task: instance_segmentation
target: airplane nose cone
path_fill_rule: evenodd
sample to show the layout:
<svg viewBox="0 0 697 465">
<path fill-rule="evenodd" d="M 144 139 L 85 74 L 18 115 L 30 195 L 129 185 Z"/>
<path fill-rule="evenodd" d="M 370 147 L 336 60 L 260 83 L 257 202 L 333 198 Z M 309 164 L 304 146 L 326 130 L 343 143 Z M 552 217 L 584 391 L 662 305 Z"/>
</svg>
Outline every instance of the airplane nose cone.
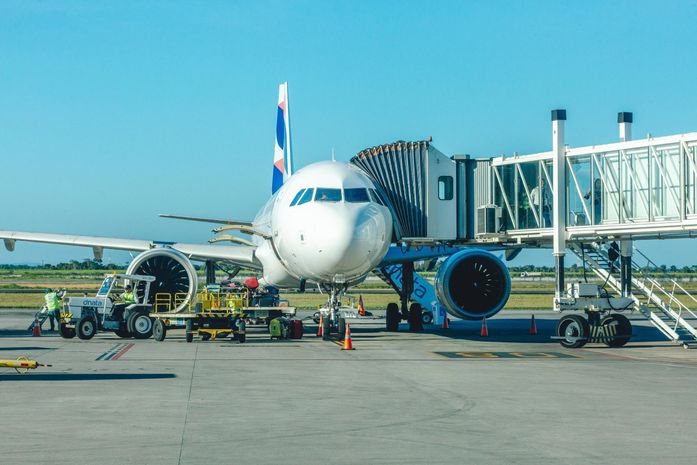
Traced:
<svg viewBox="0 0 697 465">
<path fill-rule="evenodd" d="M 384 252 L 384 242 L 390 238 L 385 238 L 385 226 L 380 215 L 370 211 L 371 206 L 362 208 L 336 209 L 328 210 L 327 214 L 322 216 L 322 222 L 318 224 L 313 235 L 317 270 L 321 272 L 325 278 L 337 282 L 348 277 L 354 277 L 368 273 L 376 266 Z"/>
</svg>

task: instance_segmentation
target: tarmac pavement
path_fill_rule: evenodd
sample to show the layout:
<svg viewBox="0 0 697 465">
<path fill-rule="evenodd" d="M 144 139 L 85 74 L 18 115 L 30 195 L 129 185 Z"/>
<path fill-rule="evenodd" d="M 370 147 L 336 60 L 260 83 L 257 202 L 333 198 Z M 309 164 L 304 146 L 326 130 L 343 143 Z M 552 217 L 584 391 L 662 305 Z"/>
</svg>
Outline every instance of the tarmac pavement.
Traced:
<svg viewBox="0 0 697 465">
<path fill-rule="evenodd" d="M 539 336 L 528 335 L 530 312 L 504 312 L 489 321 L 489 338 L 480 338 L 478 322 L 455 321 L 449 330 L 428 330 L 422 333 L 385 333 L 384 320 L 356 321 L 351 326 L 355 351 L 341 351 L 337 344 L 314 337 L 316 326 L 307 319 L 306 336 L 302 340 L 270 341 L 263 327 L 251 327 L 245 345 L 228 340 L 186 343 L 182 331 L 171 331 L 165 341 L 121 339 L 110 333 L 100 334 L 90 341 L 64 340 L 50 332 L 37 339 L 25 333 L 33 312 L 0 310 L 0 359 L 14 359 L 22 354 L 51 365 L 22 375 L 0 367 L 2 464 L 227 464 L 397 464 L 506 463 L 529 464 L 617 464 L 696 463 L 697 445 L 692 439 L 697 423 L 694 407 L 697 390 L 697 352 L 668 343 L 640 317 L 633 318 L 635 336 L 626 348 L 612 349 L 595 343 L 578 350 L 565 349 L 550 339 L 558 314 L 536 311 Z"/>
</svg>

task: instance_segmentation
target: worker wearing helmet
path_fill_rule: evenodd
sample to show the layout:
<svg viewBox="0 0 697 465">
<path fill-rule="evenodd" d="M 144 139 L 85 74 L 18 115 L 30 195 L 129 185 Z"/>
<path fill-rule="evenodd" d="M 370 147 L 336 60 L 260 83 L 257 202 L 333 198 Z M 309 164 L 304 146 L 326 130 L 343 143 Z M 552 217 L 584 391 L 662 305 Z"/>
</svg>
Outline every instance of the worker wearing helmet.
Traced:
<svg viewBox="0 0 697 465">
<path fill-rule="evenodd" d="M 50 325 L 50 330 L 53 331 L 55 330 L 55 322 L 59 321 L 61 308 L 60 299 L 57 292 L 53 291 L 49 288 L 45 288 L 45 305 Z"/>
<path fill-rule="evenodd" d="M 125 288 L 125 292 L 121 295 L 121 297 L 124 303 L 128 305 L 136 303 L 135 295 L 134 294 L 131 285 L 127 285 Z"/>
</svg>

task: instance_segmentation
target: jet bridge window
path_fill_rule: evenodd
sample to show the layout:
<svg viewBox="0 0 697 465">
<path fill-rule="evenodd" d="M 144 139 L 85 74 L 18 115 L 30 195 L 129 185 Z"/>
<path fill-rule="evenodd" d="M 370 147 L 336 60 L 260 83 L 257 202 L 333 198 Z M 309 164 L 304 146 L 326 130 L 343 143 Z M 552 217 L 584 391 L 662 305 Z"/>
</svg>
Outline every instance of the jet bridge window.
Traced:
<svg viewBox="0 0 697 465">
<path fill-rule="evenodd" d="M 297 204 L 300 199 L 302 195 L 305 191 L 305 189 L 301 189 L 296 195 L 290 204 L 290 206 L 293 206 Z"/>
<path fill-rule="evenodd" d="M 297 203 L 297 205 L 301 205 L 310 201 L 311 201 L 314 192 L 314 188 L 309 188 L 304 191 L 304 193 L 300 199 Z"/>
<path fill-rule="evenodd" d="M 438 179 L 438 198 L 441 200 L 453 200 L 453 176 L 440 176 Z"/>
<path fill-rule="evenodd" d="M 357 203 L 366 203 L 370 201 L 368 194 L 367 189 L 363 188 L 348 188 L 344 190 L 344 195 L 346 202 Z"/>
<path fill-rule="evenodd" d="M 317 188 L 315 197 L 315 201 L 320 202 L 338 202 L 342 200 L 341 189 L 325 188 Z"/>
</svg>

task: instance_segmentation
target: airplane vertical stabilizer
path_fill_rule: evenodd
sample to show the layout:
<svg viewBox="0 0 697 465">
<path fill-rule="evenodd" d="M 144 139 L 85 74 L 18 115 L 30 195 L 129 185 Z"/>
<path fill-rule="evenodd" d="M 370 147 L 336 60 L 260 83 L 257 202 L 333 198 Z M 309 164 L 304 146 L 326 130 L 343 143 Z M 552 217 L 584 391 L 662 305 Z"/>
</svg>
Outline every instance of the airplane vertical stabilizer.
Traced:
<svg viewBox="0 0 697 465">
<path fill-rule="evenodd" d="M 275 193 L 292 173 L 293 169 L 292 162 L 290 130 L 290 121 L 288 99 L 288 87 L 286 82 L 279 86 L 279 93 L 277 113 L 276 134 L 276 140 L 274 154 L 274 161 L 272 185 L 272 193 Z"/>
</svg>

